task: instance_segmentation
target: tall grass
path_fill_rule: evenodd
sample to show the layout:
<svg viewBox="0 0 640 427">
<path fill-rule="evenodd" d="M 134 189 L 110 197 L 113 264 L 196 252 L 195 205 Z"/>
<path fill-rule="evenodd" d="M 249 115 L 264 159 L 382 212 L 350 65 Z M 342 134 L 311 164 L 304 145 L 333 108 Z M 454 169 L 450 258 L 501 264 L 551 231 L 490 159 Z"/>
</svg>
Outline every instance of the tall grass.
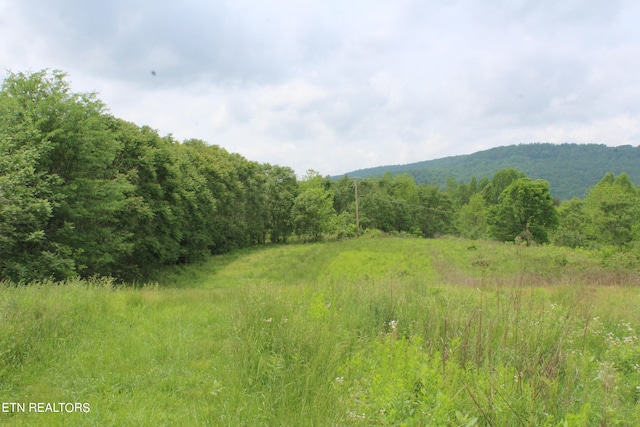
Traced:
<svg viewBox="0 0 640 427">
<path fill-rule="evenodd" d="M 473 241 L 382 238 L 365 240 L 258 248 L 211 259 L 202 265 L 164 273 L 159 284 L 135 289 L 114 287 L 109 281 L 0 287 L 0 396 L 3 402 L 88 402 L 91 409 L 89 413 L 0 413 L 0 423 L 15 425 L 438 425 L 640 425 L 640 345 L 638 341 L 640 291 L 632 283 L 620 286 L 625 277 L 634 281 L 633 269 L 612 271 L 597 254 L 558 248 L 532 248 Z"/>
</svg>

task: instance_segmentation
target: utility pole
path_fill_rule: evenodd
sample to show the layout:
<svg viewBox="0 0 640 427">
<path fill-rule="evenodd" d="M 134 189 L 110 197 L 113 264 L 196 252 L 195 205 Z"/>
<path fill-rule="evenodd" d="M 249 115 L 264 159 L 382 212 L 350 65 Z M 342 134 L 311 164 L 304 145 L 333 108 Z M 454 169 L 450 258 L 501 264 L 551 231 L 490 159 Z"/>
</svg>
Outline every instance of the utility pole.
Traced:
<svg viewBox="0 0 640 427">
<path fill-rule="evenodd" d="M 355 199 L 355 205 L 356 225 L 356 237 L 359 238 L 359 207 L 358 196 L 357 181 L 358 180 L 354 179 Z"/>
</svg>

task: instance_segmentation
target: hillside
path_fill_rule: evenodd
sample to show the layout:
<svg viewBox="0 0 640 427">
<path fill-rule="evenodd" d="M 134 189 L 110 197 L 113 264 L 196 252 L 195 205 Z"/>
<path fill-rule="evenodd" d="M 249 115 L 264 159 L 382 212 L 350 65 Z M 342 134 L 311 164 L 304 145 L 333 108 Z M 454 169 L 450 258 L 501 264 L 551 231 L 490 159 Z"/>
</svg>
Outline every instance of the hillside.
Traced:
<svg viewBox="0 0 640 427">
<path fill-rule="evenodd" d="M 625 171 L 634 183 L 640 182 L 640 147 L 627 146 L 611 147 L 599 144 L 563 144 L 536 143 L 498 147 L 472 154 L 455 156 L 403 165 L 384 166 L 353 171 L 346 174 L 351 177 L 380 176 L 387 172 L 395 174 L 408 173 L 419 183 L 437 184 L 443 187 L 450 176 L 461 182 L 468 182 L 474 176 L 480 179 L 485 176 L 491 178 L 497 171 L 507 168 L 514 168 L 524 172 L 532 179 L 543 179 L 549 182 L 552 194 L 563 200 L 585 196 L 589 188 L 596 184 L 609 171 L 617 175 Z"/>
</svg>

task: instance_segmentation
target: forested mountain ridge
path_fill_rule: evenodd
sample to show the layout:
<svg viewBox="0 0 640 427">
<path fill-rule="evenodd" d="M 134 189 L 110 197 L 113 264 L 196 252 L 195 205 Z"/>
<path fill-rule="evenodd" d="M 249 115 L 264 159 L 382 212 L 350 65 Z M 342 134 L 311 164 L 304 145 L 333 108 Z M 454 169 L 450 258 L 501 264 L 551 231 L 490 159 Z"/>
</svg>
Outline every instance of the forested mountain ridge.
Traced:
<svg viewBox="0 0 640 427">
<path fill-rule="evenodd" d="M 386 172 L 397 174 L 407 173 L 415 179 L 416 183 L 436 184 L 444 188 L 448 179 L 454 178 L 458 182 L 469 182 L 472 177 L 479 179 L 483 177 L 491 178 L 499 170 L 513 168 L 521 171 L 533 179 L 543 179 L 549 182 L 552 195 L 564 200 L 586 196 L 588 189 L 595 185 L 606 173 L 611 172 L 615 175 L 626 172 L 633 182 L 640 183 L 640 147 L 626 146 L 610 147 L 600 144 L 569 144 L 533 143 L 499 147 L 470 154 L 449 157 L 402 165 L 394 165 L 363 169 L 346 173 L 351 178 L 359 177 L 381 176 Z"/>
</svg>

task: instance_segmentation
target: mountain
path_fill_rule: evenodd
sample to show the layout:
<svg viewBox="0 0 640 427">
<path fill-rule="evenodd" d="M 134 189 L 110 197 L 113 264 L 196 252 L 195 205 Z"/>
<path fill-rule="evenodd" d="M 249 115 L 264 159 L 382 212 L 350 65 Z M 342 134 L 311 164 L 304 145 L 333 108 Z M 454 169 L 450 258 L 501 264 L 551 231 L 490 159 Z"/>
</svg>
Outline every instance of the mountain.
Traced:
<svg viewBox="0 0 640 427">
<path fill-rule="evenodd" d="M 570 144 L 532 143 L 498 147 L 466 155 L 454 156 L 402 165 L 383 166 L 353 171 L 345 174 L 352 178 L 376 176 L 380 176 L 387 172 L 394 174 L 406 173 L 414 177 L 417 183 L 436 184 L 444 188 L 447 179 L 453 177 L 456 181 L 468 183 L 474 175 L 479 181 L 482 177 L 491 178 L 497 171 L 507 168 L 514 168 L 523 172 L 532 179 L 543 179 L 549 182 L 551 193 L 556 197 L 566 200 L 576 197 L 583 198 L 590 187 L 594 186 L 606 173 L 611 172 L 617 175 L 625 171 L 634 183 L 640 182 L 640 148 L 628 145 L 612 147 L 600 144 Z"/>
</svg>

